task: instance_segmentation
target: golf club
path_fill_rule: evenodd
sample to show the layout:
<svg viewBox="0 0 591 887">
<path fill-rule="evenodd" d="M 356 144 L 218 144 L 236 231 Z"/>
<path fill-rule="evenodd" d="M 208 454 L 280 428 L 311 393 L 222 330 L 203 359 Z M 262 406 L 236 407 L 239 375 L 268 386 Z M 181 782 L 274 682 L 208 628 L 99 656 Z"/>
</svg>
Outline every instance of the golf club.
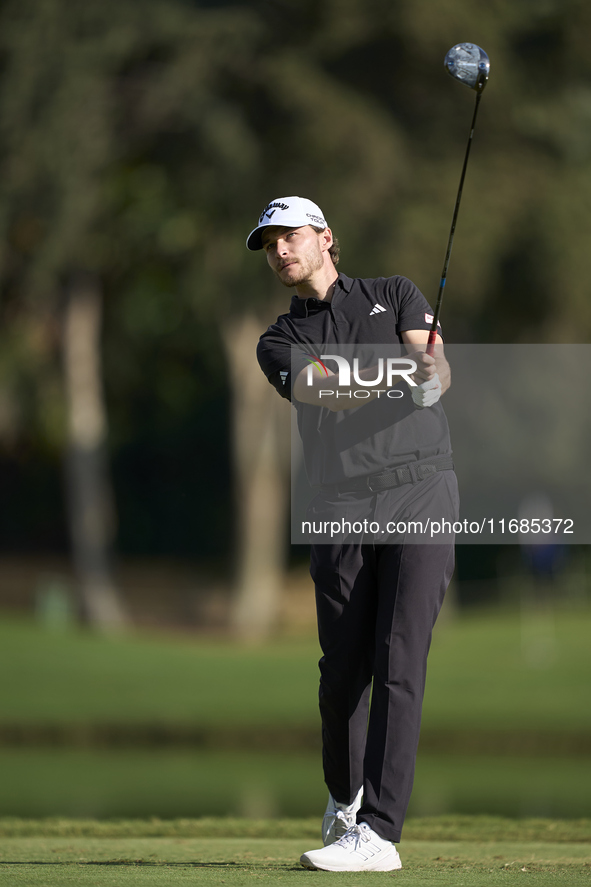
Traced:
<svg viewBox="0 0 591 887">
<path fill-rule="evenodd" d="M 436 305 L 426 351 L 430 356 L 434 354 L 438 323 L 443 295 L 451 253 L 464 182 L 475 126 L 480 100 L 488 79 L 490 68 L 490 62 L 486 53 L 478 45 L 471 43 L 460 43 L 451 48 L 446 55 L 444 64 L 450 75 L 470 88 L 476 91 L 476 101 L 469 134 L 451 226 Z"/>
</svg>

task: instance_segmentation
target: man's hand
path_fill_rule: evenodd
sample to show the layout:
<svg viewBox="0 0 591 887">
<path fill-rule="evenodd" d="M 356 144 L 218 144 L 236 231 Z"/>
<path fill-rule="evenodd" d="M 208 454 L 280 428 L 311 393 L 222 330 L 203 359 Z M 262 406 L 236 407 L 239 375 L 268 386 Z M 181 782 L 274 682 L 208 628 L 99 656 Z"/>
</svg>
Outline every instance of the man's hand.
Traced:
<svg viewBox="0 0 591 887">
<path fill-rule="evenodd" d="M 442 391 L 442 386 L 439 376 L 436 372 L 430 379 L 414 387 L 410 387 L 412 398 L 416 406 L 420 408 L 426 407 L 430 407 L 440 399 Z"/>
<path fill-rule="evenodd" d="M 420 386 L 422 383 L 431 381 L 437 374 L 437 370 L 435 357 L 428 354 L 424 351 L 416 351 L 405 356 L 417 363 L 417 369 L 411 378 Z"/>
<path fill-rule="evenodd" d="M 450 368 L 443 352 L 443 342 L 439 334 L 436 338 L 434 357 L 427 354 L 425 350 L 418 350 L 407 355 L 417 363 L 418 370 L 413 376 L 418 386 L 433 379 L 437 373 L 441 383 L 441 394 L 445 393 L 450 386 L 451 382 Z M 411 330 L 401 332 L 403 342 L 408 346 L 420 347 L 428 343 L 429 332 L 425 330 Z M 410 391 L 416 391 L 413 387 Z"/>
<path fill-rule="evenodd" d="M 442 384 L 437 369 L 435 357 L 432 356 L 423 351 L 417 351 L 407 356 L 417 363 L 417 370 L 412 376 L 413 380 L 417 383 L 417 387 L 411 387 L 411 393 L 413 401 L 417 407 L 421 408 L 433 406 L 440 398 L 442 393 Z"/>
</svg>

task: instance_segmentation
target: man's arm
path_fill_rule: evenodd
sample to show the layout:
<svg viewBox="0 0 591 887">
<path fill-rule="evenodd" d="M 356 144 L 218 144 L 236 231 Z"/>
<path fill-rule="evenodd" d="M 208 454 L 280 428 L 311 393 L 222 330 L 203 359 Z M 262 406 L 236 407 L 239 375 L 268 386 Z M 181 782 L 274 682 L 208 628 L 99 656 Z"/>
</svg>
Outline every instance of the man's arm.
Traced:
<svg viewBox="0 0 591 887">
<path fill-rule="evenodd" d="M 312 385 L 308 385 L 308 377 L 309 367 L 305 367 L 298 375 L 293 385 L 292 392 L 293 397 L 300 402 L 325 407 L 334 412 L 361 406 L 379 397 L 379 392 L 384 393 L 385 388 L 372 388 L 353 383 L 346 389 L 354 396 L 355 391 L 362 391 L 366 393 L 365 398 L 352 401 L 350 397 L 343 396 L 344 392 L 337 396 L 338 388 L 338 375 L 327 369 L 328 376 L 312 366 Z M 359 371 L 359 379 L 371 380 L 376 378 L 376 366 Z"/>
</svg>

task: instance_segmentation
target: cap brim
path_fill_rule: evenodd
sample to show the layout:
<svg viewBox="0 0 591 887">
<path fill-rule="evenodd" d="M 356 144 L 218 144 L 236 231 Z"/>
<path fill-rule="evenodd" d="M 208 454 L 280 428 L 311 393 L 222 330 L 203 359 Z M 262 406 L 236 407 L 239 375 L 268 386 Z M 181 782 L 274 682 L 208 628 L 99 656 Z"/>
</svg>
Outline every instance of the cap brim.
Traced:
<svg viewBox="0 0 591 887">
<path fill-rule="evenodd" d="M 262 240 L 262 232 L 267 225 L 261 225 L 254 229 L 249 235 L 246 242 L 247 249 L 254 251 L 263 249 Z"/>
<path fill-rule="evenodd" d="M 270 227 L 278 227 L 288 229 L 292 229 L 314 225 L 314 221 L 299 217 L 290 219 L 274 220 L 258 226 L 251 232 L 247 239 L 246 244 L 247 248 L 254 251 L 263 249 L 262 238 L 262 234 L 265 228 Z M 328 227 L 325 221 L 324 227 Z M 319 225 L 320 219 L 317 220 Z"/>
</svg>

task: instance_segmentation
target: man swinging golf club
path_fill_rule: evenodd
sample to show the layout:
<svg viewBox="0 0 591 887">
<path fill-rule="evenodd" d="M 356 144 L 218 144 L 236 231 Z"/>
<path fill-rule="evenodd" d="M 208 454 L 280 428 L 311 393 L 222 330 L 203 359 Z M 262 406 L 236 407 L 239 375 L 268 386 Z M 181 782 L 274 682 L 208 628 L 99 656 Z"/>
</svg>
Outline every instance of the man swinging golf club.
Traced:
<svg viewBox="0 0 591 887">
<path fill-rule="evenodd" d="M 269 381 L 297 410 L 308 477 L 318 492 L 309 509 L 318 516 L 332 515 L 344 504 L 348 517 L 391 515 L 431 518 L 436 508 L 453 520 L 459 507 L 448 429 L 440 398 L 450 385 L 449 367 L 442 354 L 438 320 L 479 104 L 491 67 L 486 52 L 472 42 L 454 45 L 444 59 L 449 74 L 476 92 L 476 102 L 460 180 L 435 312 L 414 284 L 404 278 L 352 279 L 336 270 L 340 250 L 318 205 L 299 197 L 278 198 L 265 207 L 247 241 L 249 250 L 265 249 L 268 263 L 283 284 L 295 290 L 288 314 L 280 316 L 261 338 L 256 356 Z M 388 871 L 402 868 L 394 843 L 399 841 L 412 788 L 431 633 L 453 571 L 453 537 L 438 544 L 419 544 L 404 533 L 388 537 L 345 538 L 311 545 L 311 574 L 315 584 L 319 637 L 322 650 L 319 700 L 322 720 L 323 764 L 329 799 L 322 827 L 323 848 L 304 853 L 300 859 L 305 868 L 333 871 Z M 378 342 L 418 349 L 409 355 L 417 371 L 386 393 L 396 393 L 396 400 L 377 410 L 376 366 L 363 367 L 339 392 L 340 376 L 336 376 L 314 351 L 314 343 L 365 346 Z"/>
<path fill-rule="evenodd" d="M 406 278 L 353 279 L 337 271 L 338 246 L 319 206 L 299 196 L 272 200 L 246 242 L 250 250 L 265 250 L 268 264 L 282 283 L 295 291 L 289 310 L 261 336 L 257 354 L 263 370 L 280 395 L 290 399 L 298 413 L 300 429 L 312 426 L 330 438 L 361 418 L 365 437 L 331 460 L 330 471 L 314 451 L 306 455 L 307 474 L 319 491 L 312 508 L 323 510 L 333 502 L 346 501 L 356 514 L 423 515 L 443 502 L 452 521 L 457 511 L 457 491 L 447 424 L 439 399 L 450 383 L 449 367 L 441 353 L 433 357 L 425 352 L 433 312 L 420 291 Z M 412 787 L 428 652 L 432 629 L 453 571 L 453 541 L 426 545 L 401 538 L 379 545 L 375 539 L 312 544 L 311 573 L 315 583 L 320 644 L 322 649 L 320 692 L 324 774 L 330 795 L 322 829 L 324 847 L 305 853 L 300 860 L 306 868 L 334 871 L 390 871 L 402 866 L 396 849 Z M 417 368 L 410 383 L 396 379 L 400 399 L 378 402 L 376 392 L 362 383 L 375 376 L 375 366 L 360 370 L 348 389 L 364 391 L 363 401 L 338 397 L 337 375 L 323 368 L 310 367 L 311 342 L 356 345 L 406 345 Z M 392 427 L 386 428 L 380 409 L 391 411 Z"/>
</svg>

